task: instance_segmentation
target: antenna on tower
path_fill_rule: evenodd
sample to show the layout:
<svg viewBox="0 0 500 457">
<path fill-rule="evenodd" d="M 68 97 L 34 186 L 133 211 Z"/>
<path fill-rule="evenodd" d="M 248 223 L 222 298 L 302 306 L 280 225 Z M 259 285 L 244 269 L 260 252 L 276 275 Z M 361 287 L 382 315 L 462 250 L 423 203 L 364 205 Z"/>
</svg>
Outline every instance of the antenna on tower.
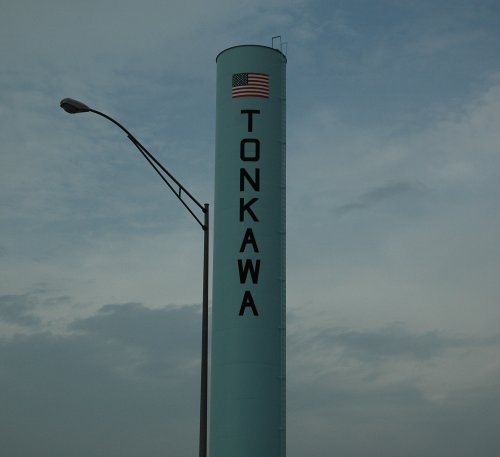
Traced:
<svg viewBox="0 0 500 457">
<path fill-rule="evenodd" d="M 272 37 L 272 46 L 270 46 L 274 49 L 278 49 L 274 47 L 275 40 L 279 40 L 279 49 L 284 55 L 286 55 L 287 51 L 287 42 L 282 42 L 282 37 L 280 35 Z"/>
</svg>

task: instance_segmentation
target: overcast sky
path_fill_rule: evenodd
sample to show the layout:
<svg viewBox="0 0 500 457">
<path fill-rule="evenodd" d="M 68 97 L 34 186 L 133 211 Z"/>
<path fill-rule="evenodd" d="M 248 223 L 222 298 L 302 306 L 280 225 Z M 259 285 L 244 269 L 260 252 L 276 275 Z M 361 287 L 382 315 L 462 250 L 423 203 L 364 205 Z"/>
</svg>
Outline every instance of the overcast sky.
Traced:
<svg viewBox="0 0 500 457">
<path fill-rule="evenodd" d="M 74 97 L 118 119 L 201 200 L 213 204 L 216 54 L 238 43 L 270 45 L 272 36 L 280 35 L 287 44 L 287 284 L 288 328 L 287 381 L 288 456 L 401 457 L 497 457 L 500 453 L 500 5 L 495 0 L 379 0 L 129 1 L 2 0 L 0 14 L 0 449 L 7 457 L 121 457 L 192 456 L 197 454 L 202 232 L 117 127 L 90 113 L 70 116 L 59 108 L 61 98 Z"/>
</svg>

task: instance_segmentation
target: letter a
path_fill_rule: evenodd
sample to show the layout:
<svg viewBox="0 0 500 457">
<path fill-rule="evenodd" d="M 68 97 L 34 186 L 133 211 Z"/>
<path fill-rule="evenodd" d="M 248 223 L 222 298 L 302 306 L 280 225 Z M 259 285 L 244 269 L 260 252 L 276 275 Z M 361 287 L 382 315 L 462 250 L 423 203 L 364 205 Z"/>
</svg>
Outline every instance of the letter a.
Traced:
<svg viewBox="0 0 500 457">
<path fill-rule="evenodd" d="M 254 252 L 258 253 L 259 251 L 258 247 L 252 228 L 247 228 L 241 245 L 239 253 L 240 252 L 244 252 L 246 248 L 246 247 L 249 243 L 253 248 Z"/>
<path fill-rule="evenodd" d="M 240 316 L 244 315 L 245 310 L 247 307 L 251 308 L 254 316 L 259 316 L 258 312 L 254 303 L 253 298 L 249 290 L 246 290 L 243 298 L 239 313 L 239 317 Z"/>
</svg>

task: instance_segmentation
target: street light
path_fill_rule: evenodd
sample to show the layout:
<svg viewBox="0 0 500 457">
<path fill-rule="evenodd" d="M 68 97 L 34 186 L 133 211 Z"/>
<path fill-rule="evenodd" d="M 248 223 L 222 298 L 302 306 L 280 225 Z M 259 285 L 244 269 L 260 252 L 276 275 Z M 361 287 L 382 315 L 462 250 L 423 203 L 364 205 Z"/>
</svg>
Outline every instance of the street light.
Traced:
<svg viewBox="0 0 500 457">
<path fill-rule="evenodd" d="M 207 408 L 208 348 L 208 281 L 209 267 L 208 263 L 209 251 L 209 207 L 208 203 L 202 204 L 189 193 L 186 189 L 131 133 L 119 123 L 108 115 L 93 109 L 81 102 L 70 98 L 65 98 L 60 102 L 60 106 L 67 112 L 73 114 L 77 113 L 90 112 L 94 113 L 107 119 L 116 125 L 127 134 L 128 137 L 161 178 L 201 227 L 204 233 L 203 274 L 202 322 L 202 346 L 201 369 L 200 408 L 200 425 L 199 448 L 199 457 L 206 457 L 207 451 Z M 195 213 L 184 197 L 193 204 L 200 209 L 203 215 L 202 221 Z"/>
</svg>

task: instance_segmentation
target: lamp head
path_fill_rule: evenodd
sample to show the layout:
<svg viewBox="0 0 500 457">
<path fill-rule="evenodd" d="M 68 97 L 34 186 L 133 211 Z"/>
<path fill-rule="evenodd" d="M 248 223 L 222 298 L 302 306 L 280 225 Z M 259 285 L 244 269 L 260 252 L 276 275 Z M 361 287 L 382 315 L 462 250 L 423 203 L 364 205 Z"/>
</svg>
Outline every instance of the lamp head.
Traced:
<svg viewBox="0 0 500 457">
<path fill-rule="evenodd" d="M 62 100 L 61 99 L 60 105 L 65 111 L 72 114 L 76 113 L 89 112 L 90 108 L 88 106 L 81 102 L 70 98 L 66 98 Z"/>
</svg>

